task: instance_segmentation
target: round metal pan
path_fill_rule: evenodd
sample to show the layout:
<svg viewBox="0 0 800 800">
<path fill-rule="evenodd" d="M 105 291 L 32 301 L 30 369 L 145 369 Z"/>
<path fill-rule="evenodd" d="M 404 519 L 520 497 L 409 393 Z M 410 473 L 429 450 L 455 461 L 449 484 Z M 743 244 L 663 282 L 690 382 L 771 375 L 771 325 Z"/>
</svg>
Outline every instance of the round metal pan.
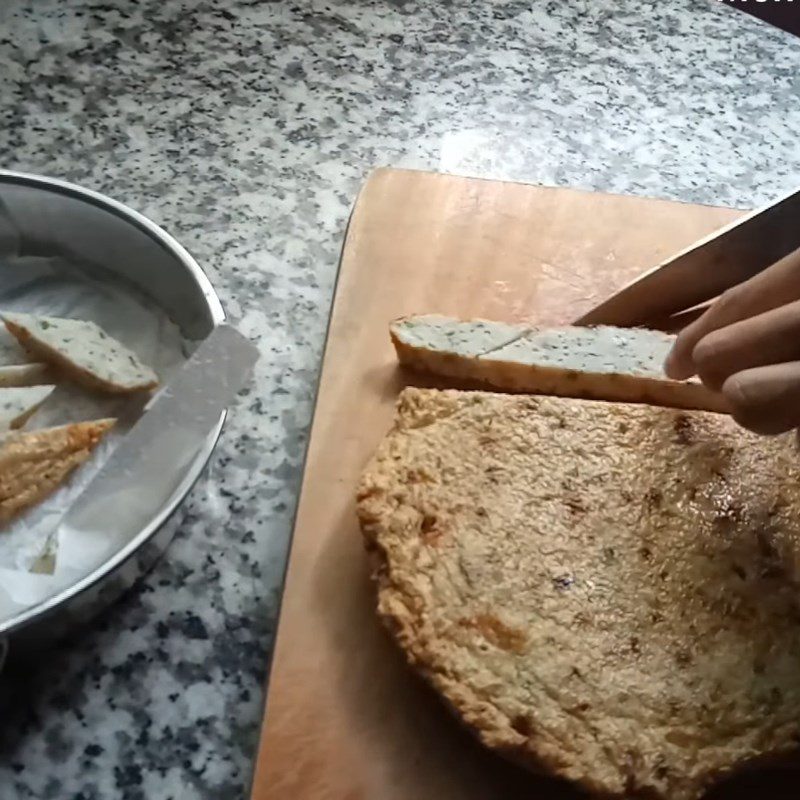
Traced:
<svg viewBox="0 0 800 800">
<path fill-rule="evenodd" d="M 164 309 L 187 339 L 203 340 L 225 317 L 217 294 L 197 262 L 175 239 L 141 214 L 101 194 L 56 179 L 0 170 L 0 206 L 13 210 L 15 220 L 21 220 L 24 254 L 30 255 L 58 253 L 97 266 L 124 280 Z M 60 593 L 9 618 L 0 619 L 0 637 L 11 635 L 12 648 L 51 641 L 105 607 L 154 564 L 174 535 L 174 526 L 166 523 L 188 493 L 206 465 L 220 435 L 225 416 L 224 412 L 190 464 L 181 468 L 183 473 L 175 491 L 160 507 L 153 508 L 147 524 L 124 547 L 92 573 Z"/>
</svg>

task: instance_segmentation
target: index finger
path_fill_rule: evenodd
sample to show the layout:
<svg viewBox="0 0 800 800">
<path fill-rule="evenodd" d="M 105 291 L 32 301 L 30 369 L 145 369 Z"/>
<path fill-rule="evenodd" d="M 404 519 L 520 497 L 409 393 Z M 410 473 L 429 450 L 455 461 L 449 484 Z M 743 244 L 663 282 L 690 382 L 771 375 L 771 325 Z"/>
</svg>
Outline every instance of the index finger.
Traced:
<svg viewBox="0 0 800 800">
<path fill-rule="evenodd" d="M 800 298 L 800 250 L 797 250 L 763 272 L 728 290 L 701 316 L 685 328 L 678 336 L 665 362 L 664 369 L 668 377 L 680 380 L 688 378 L 697 373 L 693 357 L 694 347 L 710 332 L 793 301 Z"/>
</svg>

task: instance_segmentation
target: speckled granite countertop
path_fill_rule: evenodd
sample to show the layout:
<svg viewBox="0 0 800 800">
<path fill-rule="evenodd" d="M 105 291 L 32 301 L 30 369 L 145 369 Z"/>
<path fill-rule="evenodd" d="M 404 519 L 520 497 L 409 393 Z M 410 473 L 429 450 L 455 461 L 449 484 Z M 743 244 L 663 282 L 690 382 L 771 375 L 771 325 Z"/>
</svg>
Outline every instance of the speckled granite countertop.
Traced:
<svg viewBox="0 0 800 800">
<path fill-rule="evenodd" d="M 411 0 L 300 2 L 241 0 L 4 0 L 0 5 L 0 154 L 5 167 L 62 177 L 110 194 L 160 222 L 195 254 L 219 290 L 231 318 L 262 348 L 256 383 L 231 419 L 209 474 L 193 493 L 174 544 L 152 574 L 73 643 L 59 647 L 16 687 L 10 712 L 0 723 L 0 797 L 150 800 L 242 797 L 249 782 L 261 708 L 263 682 L 340 242 L 351 201 L 370 167 L 389 164 L 739 206 L 755 205 L 800 182 L 799 40 L 712 2 L 553 2 L 433 3 Z"/>
</svg>

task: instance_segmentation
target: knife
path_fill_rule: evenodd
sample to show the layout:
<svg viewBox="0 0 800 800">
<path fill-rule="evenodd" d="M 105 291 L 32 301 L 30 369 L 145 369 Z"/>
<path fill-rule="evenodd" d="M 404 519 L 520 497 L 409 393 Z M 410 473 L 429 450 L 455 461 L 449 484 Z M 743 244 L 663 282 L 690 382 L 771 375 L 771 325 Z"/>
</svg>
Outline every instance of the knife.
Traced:
<svg viewBox="0 0 800 800">
<path fill-rule="evenodd" d="M 664 318 L 689 309 L 718 296 L 727 289 L 744 281 L 775 263 L 800 247 L 800 189 L 769 205 L 745 216 L 692 245 L 668 260 L 643 274 L 575 321 L 575 325 L 596 325 L 601 324 L 632 326 Z"/>
<path fill-rule="evenodd" d="M 186 478 L 186 469 L 219 421 L 221 415 L 247 380 L 258 357 L 258 349 L 231 326 L 223 324 L 215 327 L 187 361 L 150 400 L 140 418 L 125 435 L 100 470 L 66 512 L 58 527 L 57 536 L 76 532 L 103 531 L 110 540 L 109 519 L 120 529 L 117 538 L 126 538 L 152 521 L 153 508 L 162 508 L 172 500 Z"/>
</svg>

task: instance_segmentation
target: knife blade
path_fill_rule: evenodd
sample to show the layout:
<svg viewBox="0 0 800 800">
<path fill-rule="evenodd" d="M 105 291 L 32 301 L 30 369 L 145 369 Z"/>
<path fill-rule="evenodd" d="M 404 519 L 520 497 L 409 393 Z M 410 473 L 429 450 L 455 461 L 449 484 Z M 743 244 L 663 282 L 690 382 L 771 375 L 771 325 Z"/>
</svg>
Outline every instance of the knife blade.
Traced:
<svg viewBox="0 0 800 800">
<path fill-rule="evenodd" d="M 727 289 L 750 278 L 800 247 L 800 189 L 771 204 L 749 214 L 702 239 L 661 264 L 643 274 L 575 321 L 576 326 L 604 324 L 626 326 L 641 324 L 686 310 L 718 296 Z"/>
<path fill-rule="evenodd" d="M 186 469 L 218 422 L 221 415 L 244 384 L 258 358 L 258 349 L 230 325 L 216 326 L 187 361 L 150 400 L 140 418 L 115 448 L 106 462 L 66 512 L 56 533 L 67 534 L 71 531 L 103 531 L 119 528 L 120 538 L 124 538 L 152 519 L 154 508 L 161 508 L 172 498 L 185 479 Z"/>
</svg>

